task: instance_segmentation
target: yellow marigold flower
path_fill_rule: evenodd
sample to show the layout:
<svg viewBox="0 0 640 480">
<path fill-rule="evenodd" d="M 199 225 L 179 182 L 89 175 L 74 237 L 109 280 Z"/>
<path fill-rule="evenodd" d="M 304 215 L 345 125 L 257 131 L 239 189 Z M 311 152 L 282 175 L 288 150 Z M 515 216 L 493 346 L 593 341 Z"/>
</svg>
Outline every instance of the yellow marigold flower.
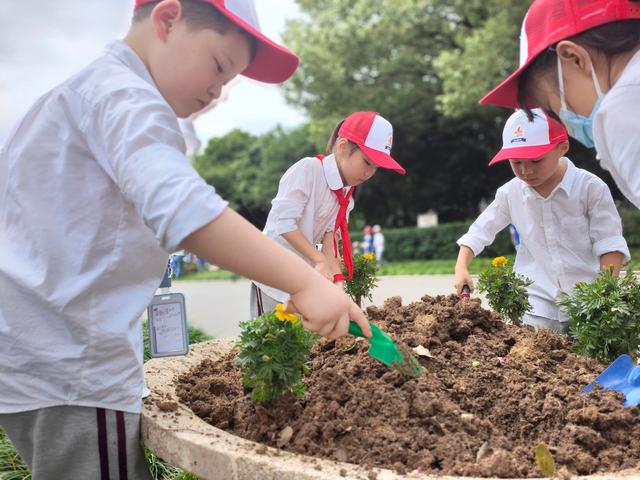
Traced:
<svg viewBox="0 0 640 480">
<path fill-rule="evenodd" d="M 508 264 L 508 260 L 507 258 L 503 256 L 498 256 L 500 257 L 497 257 L 492 260 L 492 266 L 494 267 L 503 266 Z"/>
<path fill-rule="evenodd" d="M 366 253 L 362 255 L 365 260 L 370 261 L 374 259 L 374 254 L 372 253 Z"/>
<path fill-rule="evenodd" d="M 276 317 L 281 321 L 288 321 L 294 325 L 298 320 L 297 314 L 286 312 L 284 304 L 280 303 L 276 305 L 275 312 Z"/>
</svg>

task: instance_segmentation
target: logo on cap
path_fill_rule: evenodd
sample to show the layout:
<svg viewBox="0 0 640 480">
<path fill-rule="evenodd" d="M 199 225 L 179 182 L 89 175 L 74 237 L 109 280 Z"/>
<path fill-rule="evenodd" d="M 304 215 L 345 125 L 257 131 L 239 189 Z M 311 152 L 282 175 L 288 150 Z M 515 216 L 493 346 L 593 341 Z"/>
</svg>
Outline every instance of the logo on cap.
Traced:
<svg viewBox="0 0 640 480">
<path fill-rule="evenodd" d="M 524 129 L 522 125 L 517 125 L 513 132 L 512 137 L 510 143 L 526 143 L 527 141 L 525 134 Z"/>
<path fill-rule="evenodd" d="M 393 134 L 390 134 L 387 138 L 385 148 L 385 150 L 391 151 L 393 139 Z"/>
</svg>

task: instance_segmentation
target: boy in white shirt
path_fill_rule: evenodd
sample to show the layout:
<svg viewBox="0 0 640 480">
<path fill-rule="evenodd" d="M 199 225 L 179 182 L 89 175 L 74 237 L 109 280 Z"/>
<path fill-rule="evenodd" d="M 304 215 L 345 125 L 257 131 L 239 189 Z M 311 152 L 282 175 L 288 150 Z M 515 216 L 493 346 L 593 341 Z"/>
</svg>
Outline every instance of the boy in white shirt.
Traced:
<svg viewBox="0 0 640 480">
<path fill-rule="evenodd" d="M 503 148 L 491 161 L 489 165 L 508 160 L 516 177 L 497 190 L 495 199 L 471 226 L 468 232 L 458 240 L 460 249 L 455 271 L 455 287 L 459 295 L 466 284 L 473 290 L 473 282 L 467 269 L 472 259 L 494 240 L 496 234 L 512 223 L 521 236 L 513 270 L 535 282 L 527 289 L 532 310 L 524 316 L 523 323 L 541 328 L 548 328 L 564 332 L 568 332 L 568 317 L 556 302 L 560 294 L 571 292 L 577 281 L 592 282 L 601 269 L 613 265 L 615 275 L 630 257 L 626 242 L 622 235 L 621 221 L 608 187 L 601 179 L 585 170 L 575 167 L 569 159 L 563 156 L 569 149 L 567 133 L 562 125 L 546 115 L 539 109 L 533 109 L 534 119 L 530 123 L 524 111 L 516 111 L 506 122 L 503 133 Z"/>
<path fill-rule="evenodd" d="M 297 67 L 297 56 L 260 34 L 252 0 L 137 0 L 134 19 L 125 40 L 111 43 L 104 56 L 40 98 L 14 128 L 0 154 L 0 417 L 0 424 L 27 463 L 35 480 L 107 478 L 119 472 L 121 478 L 151 478 L 139 440 L 139 418 L 143 388 L 141 316 L 161 281 L 169 252 L 185 248 L 210 262 L 288 292 L 307 329 L 332 338 L 346 334 L 350 317 L 371 335 L 365 316 L 347 296 L 295 255 L 268 239 L 233 211 L 195 171 L 184 154 L 185 145 L 176 117 L 187 117 L 219 97 L 222 86 L 238 74 L 274 84 L 286 80 Z"/>
<path fill-rule="evenodd" d="M 352 197 L 355 187 L 370 179 L 380 167 L 404 174 L 405 170 L 391 156 L 393 131 L 390 123 L 375 112 L 355 112 L 339 123 L 334 130 L 327 145 L 327 156 L 308 157 L 300 160 L 290 167 L 281 178 L 277 195 L 273 201 L 264 230 L 264 234 L 299 255 L 324 276 L 340 285 L 351 278 L 353 270 L 351 243 L 348 233 L 347 218 L 354 205 Z M 272 310 L 279 303 L 285 302 L 289 297 L 288 293 L 259 282 L 252 282 L 250 296 L 250 312 L 253 317 Z M 336 238 L 339 234 L 342 241 L 344 262 L 348 273 L 343 276 Z M 322 251 L 317 250 L 317 244 L 322 244 Z"/>
</svg>

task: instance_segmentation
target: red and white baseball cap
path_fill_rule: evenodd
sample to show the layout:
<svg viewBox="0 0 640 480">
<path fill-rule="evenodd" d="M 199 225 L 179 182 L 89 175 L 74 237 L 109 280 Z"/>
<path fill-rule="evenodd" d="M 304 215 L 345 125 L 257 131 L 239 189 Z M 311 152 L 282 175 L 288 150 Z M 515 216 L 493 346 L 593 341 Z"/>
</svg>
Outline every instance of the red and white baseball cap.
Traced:
<svg viewBox="0 0 640 480">
<path fill-rule="evenodd" d="M 480 104 L 493 104 L 515 109 L 518 105 L 517 95 L 518 91 L 518 77 L 527 66 L 544 50 L 563 40 L 600 25 L 616 21 L 640 18 L 640 4 L 625 0 L 534 0 L 526 14 L 522 25 L 520 39 L 520 66 L 516 71 L 480 100 Z"/>
<path fill-rule="evenodd" d="M 530 122 L 524 110 L 518 110 L 509 117 L 503 130 L 503 148 L 493 157 L 488 166 L 507 160 L 534 160 L 542 158 L 561 142 L 568 140 L 568 135 L 563 125 L 547 115 L 539 108 L 532 109 L 535 118 Z"/>
<path fill-rule="evenodd" d="M 380 167 L 393 170 L 401 174 L 405 174 L 406 170 L 391 157 L 391 151 L 393 139 L 393 128 L 389 121 L 380 116 L 377 112 L 355 112 L 348 116 L 344 121 L 339 129 L 338 136 L 349 140 L 355 143 L 365 154 L 374 163 Z"/>
<path fill-rule="evenodd" d="M 255 38 L 257 42 L 256 54 L 249 66 L 241 74 L 245 76 L 266 83 L 280 83 L 286 81 L 294 72 L 298 66 L 299 60 L 295 54 L 286 48 L 276 43 L 261 33 L 253 0 L 199 0 L 213 6 L 239 27 Z M 135 10 L 141 6 L 156 0 L 135 0 Z"/>
</svg>

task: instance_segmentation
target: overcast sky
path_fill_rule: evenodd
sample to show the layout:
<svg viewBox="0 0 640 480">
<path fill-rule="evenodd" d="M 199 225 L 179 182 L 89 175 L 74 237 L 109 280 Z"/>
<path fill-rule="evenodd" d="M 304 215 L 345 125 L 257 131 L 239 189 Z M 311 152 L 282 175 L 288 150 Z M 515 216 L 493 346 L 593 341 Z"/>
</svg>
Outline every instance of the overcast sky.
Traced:
<svg viewBox="0 0 640 480">
<path fill-rule="evenodd" d="M 0 0 L 0 131 L 0 144 L 5 141 L 14 123 L 38 97 L 76 72 L 102 53 L 105 45 L 114 38 L 122 38 L 128 29 L 133 0 Z M 210 137 L 223 135 L 234 128 L 240 128 L 255 134 L 263 133 L 279 123 L 285 126 L 294 126 L 304 121 L 304 114 L 285 104 L 280 88 L 243 79 L 233 85 L 227 101 L 196 120 L 196 129 L 200 138 L 205 142 Z M 278 40 L 286 19 L 301 15 L 294 0 L 255 0 L 257 10 L 263 32 Z"/>
</svg>

